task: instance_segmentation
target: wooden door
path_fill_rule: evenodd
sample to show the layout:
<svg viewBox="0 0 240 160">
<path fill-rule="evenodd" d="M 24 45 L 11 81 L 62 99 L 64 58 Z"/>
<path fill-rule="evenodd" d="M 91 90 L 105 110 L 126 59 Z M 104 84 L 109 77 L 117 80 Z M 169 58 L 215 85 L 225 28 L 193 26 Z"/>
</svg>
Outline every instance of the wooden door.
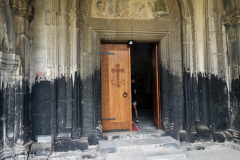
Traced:
<svg viewBox="0 0 240 160">
<path fill-rule="evenodd" d="M 101 84 L 102 90 L 101 88 L 102 100 L 102 126 L 103 132 L 116 131 L 132 131 L 132 123 L 131 88 L 131 81 L 130 58 L 130 47 L 126 44 L 101 44 Z"/>
<path fill-rule="evenodd" d="M 160 82 L 159 65 L 158 49 L 158 45 L 156 44 L 154 44 L 152 52 L 152 56 L 153 74 L 153 105 L 154 123 L 157 125 L 158 129 L 161 129 L 161 112 L 160 91 Z"/>
</svg>

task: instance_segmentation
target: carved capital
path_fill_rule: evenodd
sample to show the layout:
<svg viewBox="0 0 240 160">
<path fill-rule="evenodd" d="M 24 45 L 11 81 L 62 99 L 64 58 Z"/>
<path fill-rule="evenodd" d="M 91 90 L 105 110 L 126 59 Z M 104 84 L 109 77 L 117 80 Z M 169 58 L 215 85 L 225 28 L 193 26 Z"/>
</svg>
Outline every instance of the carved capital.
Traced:
<svg viewBox="0 0 240 160">
<path fill-rule="evenodd" d="M 8 54 L 1 51 L 0 52 L 0 72 L 3 73 L 10 73 L 16 71 L 18 66 L 20 65 L 20 56 L 15 54 Z"/>
<path fill-rule="evenodd" d="M 238 10 L 230 14 L 223 17 L 224 24 L 225 26 L 229 26 L 230 24 L 230 26 L 235 24 L 239 24 L 240 22 L 240 13 Z"/>
<path fill-rule="evenodd" d="M 20 3 L 18 2 L 17 4 L 16 1 L 12 0 L 11 2 L 11 6 L 13 10 L 15 15 L 18 16 L 24 17 L 30 21 L 33 19 L 33 7 L 32 2 L 28 3 L 27 1 L 23 0 L 18 0 L 22 2 Z"/>
<path fill-rule="evenodd" d="M 0 51 L 4 52 L 5 53 L 9 53 L 9 49 L 7 43 L 6 44 L 5 38 L 3 38 L 1 43 L 0 46 Z"/>
</svg>

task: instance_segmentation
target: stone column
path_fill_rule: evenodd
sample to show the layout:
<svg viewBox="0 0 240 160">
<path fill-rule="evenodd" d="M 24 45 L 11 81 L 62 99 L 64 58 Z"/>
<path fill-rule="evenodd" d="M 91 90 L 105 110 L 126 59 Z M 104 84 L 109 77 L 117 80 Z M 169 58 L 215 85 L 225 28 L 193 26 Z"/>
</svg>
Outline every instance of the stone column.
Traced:
<svg viewBox="0 0 240 160">
<path fill-rule="evenodd" d="M 198 121 L 197 126 L 200 131 L 200 128 L 209 128 L 210 124 L 209 123 L 209 107 L 207 103 L 207 84 L 206 59 L 207 61 L 206 56 L 205 36 L 206 31 L 205 16 L 205 5 L 206 1 L 199 1 L 195 0 L 194 5 L 195 10 L 195 14 L 196 40 L 196 45 L 197 63 L 198 79 L 198 83 L 199 109 L 199 120 L 201 121 Z"/>
<path fill-rule="evenodd" d="M 184 127 L 187 132 L 194 132 L 195 130 L 195 118 L 193 101 L 192 94 L 192 82 L 191 82 L 193 70 L 192 59 L 192 50 L 193 44 L 191 36 L 192 36 L 191 25 L 191 17 L 184 17 L 182 28 L 183 40 L 183 57 L 184 77 L 184 88 L 185 108 L 185 125 Z"/>
<path fill-rule="evenodd" d="M 30 76 L 31 91 L 30 104 L 31 102 L 30 110 L 31 110 L 30 114 L 31 118 L 32 130 L 31 139 L 36 142 L 36 135 L 51 135 L 55 136 L 56 125 L 55 116 L 56 102 L 55 95 L 56 97 L 55 89 L 55 85 L 54 81 L 56 77 L 55 74 L 55 22 L 55 14 L 56 16 L 55 8 L 55 4 L 53 1 L 41 0 L 39 1 L 34 1 L 34 4 L 33 4 L 35 16 L 31 24 L 31 37 L 32 41 L 31 48 L 31 63 L 30 67 L 31 69 Z"/>
<path fill-rule="evenodd" d="M 229 63 L 229 81 L 230 105 L 231 127 L 232 131 L 230 131 L 234 134 L 235 142 L 239 142 L 240 140 L 240 103 L 239 105 L 240 95 L 239 91 L 240 85 L 239 87 L 240 70 L 239 66 L 240 66 L 240 35 L 240 20 L 239 16 L 240 4 L 232 4 L 231 5 L 229 1 L 227 1 L 224 7 L 225 11 L 225 15 L 223 19 L 226 29 L 227 36 L 226 41 L 227 39 L 227 44 Z"/>
<path fill-rule="evenodd" d="M 15 39 L 14 35 L 15 37 L 14 33 L 13 18 L 11 11 L 10 1 L 8 0 L 2 0 L 3 8 L 4 13 L 3 11 L 4 15 L 5 13 L 6 25 L 8 38 L 9 52 L 11 53 L 15 53 Z"/>
<path fill-rule="evenodd" d="M 6 158 L 13 158 L 16 154 L 18 158 L 25 158 L 29 149 L 29 131 L 30 133 L 29 124 L 29 85 L 28 81 L 29 73 L 29 45 L 30 41 L 29 34 L 30 30 L 29 26 L 32 16 L 31 3 L 23 3 L 21 2 L 16 4 L 14 0 L 11 4 L 8 0 L 3 0 L 0 7 L 5 12 L 2 12 L 4 17 L 5 17 L 6 23 L 1 23 L 4 27 L 6 24 L 6 39 L 9 41 L 6 44 L 8 48 L 3 51 L 5 52 L 0 52 L 1 66 L 1 83 L 2 91 L 1 89 L 2 97 L 3 101 L 1 101 L 2 105 L 2 114 L 1 118 L 3 122 L 2 128 L 3 130 L 3 151 L 0 156 Z"/>
<path fill-rule="evenodd" d="M 209 0 L 206 6 L 206 27 L 207 25 L 206 33 L 207 61 L 208 76 L 209 86 L 209 97 L 208 101 L 209 101 L 211 120 L 210 121 L 211 125 L 210 127 L 213 132 L 218 132 L 223 131 L 229 128 L 229 123 L 230 119 L 229 115 L 228 90 L 227 77 L 228 79 L 228 66 L 226 45 L 225 36 L 225 28 L 222 21 L 223 12 L 223 8 L 222 3 L 213 0 Z"/>
<path fill-rule="evenodd" d="M 231 24 L 228 33 L 228 47 L 230 58 L 230 81 L 231 85 L 230 92 L 231 108 L 232 124 L 232 129 L 236 131 L 240 132 L 240 115 L 240 108 L 239 101 L 240 97 L 239 90 L 239 78 L 240 72 L 239 68 L 240 64 L 240 50 L 239 46 L 240 42 L 240 24 Z"/>
</svg>

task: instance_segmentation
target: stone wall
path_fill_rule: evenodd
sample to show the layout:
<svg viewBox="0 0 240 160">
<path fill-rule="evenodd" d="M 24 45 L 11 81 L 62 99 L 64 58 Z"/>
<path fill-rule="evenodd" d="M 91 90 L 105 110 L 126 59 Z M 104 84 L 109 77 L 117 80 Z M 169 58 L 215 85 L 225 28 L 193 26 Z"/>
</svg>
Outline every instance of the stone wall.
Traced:
<svg viewBox="0 0 240 160">
<path fill-rule="evenodd" d="M 76 73 L 77 71 L 77 61 L 80 54 L 78 45 L 79 43 L 79 27 L 77 24 L 77 18 L 79 7 L 79 1 L 74 0 L 74 1 L 43 0 L 34 2 L 35 18 L 31 25 L 31 37 L 33 40 L 32 45 L 31 68 L 32 66 L 31 75 L 32 90 L 31 95 L 31 113 L 33 130 L 32 139 L 35 140 L 37 135 L 51 135 L 60 139 L 65 139 L 78 138 L 81 134 L 79 117 L 80 113 L 79 100 L 79 78 Z M 44 108 L 44 112 L 40 111 Z"/>
<path fill-rule="evenodd" d="M 1 43 L 0 66 L 0 104 L 0 114 L 1 118 L 0 125 L 0 150 L 4 149 L 0 157 L 12 156 L 12 151 L 8 150 L 14 146 L 18 149 L 14 152 L 26 155 L 29 145 L 25 145 L 31 140 L 35 142 L 39 135 L 50 136 L 55 143 L 92 136 L 101 135 L 101 85 L 100 50 L 101 40 L 116 41 L 126 41 L 130 40 L 158 42 L 161 79 L 162 127 L 168 134 L 178 139 L 181 139 L 179 131 L 185 130 L 188 135 L 197 133 L 200 140 L 204 139 L 211 140 L 211 133 L 224 132 L 231 127 L 237 141 L 240 130 L 239 107 L 239 64 L 238 60 L 239 46 L 239 29 L 238 18 L 239 2 L 235 0 L 231 1 L 225 0 L 221 1 L 209 0 L 133 0 L 127 1 L 109 0 L 0 0 L 0 7 L 0 38 Z"/>
<path fill-rule="evenodd" d="M 223 4 L 224 3 L 210 0 L 206 1 L 195 1 L 185 0 L 179 2 L 181 8 L 182 18 L 182 33 L 183 37 L 182 42 L 183 49 L 184 87 L 185 117 L 184 128 L 187 132 L 194 133 L 196 130 L 200 138 L 204 137 L 210 139 L 210 132 L 221 132 L 230 128 L 230 114 L 229 101 L 228 64 L 228 60 L 226 43 L 225 38 L 225 28 L 222 21 L 222 17 L 224 13 Z"/>
<path fill-rule="evenodd" d="M 163 96 L 168 97 L 177 97 L 173 100 L 183 102 L 183 95 L 181 91 L 182 79 L 181 60 L 180 17 L 178 5 L 177 1 L 168 2 L 171 9 L 168 11 L 169 17 L 141 20 L 116 18 L 110 19 L 92 16 L 92 7 L 96 4 L 91 1 L 61 1 L 54 0 L 50 1 L 37 1 L 34 3 L 35 13 L 35 18 L 31 24 L 33 44 L 32 46 L 31 69 L 32 97 L 41 97 L 39 98 L 31 98 L 31 114 L 33 121 L 33 141 L 37 134 L 51 134 L 60 139 L 70 138 L 81 136 L 88 136 L 95 132 L 101 133 L 101 110 L 100 51 L 100 40 L 127 40 L 131 39 L 136 40 L 146 40 L 159 41 L 161 44 L 161 39 L 165 37 L 166 43 L 162 43 L 163 47 L 163 53 L 167 53 L 163 68 L 163 72 L 169 72 L 167 68 L 169 67 L 173 68 L 170 78 L 173 79 L 175 86 L 179 90 L 173 95 L 170 94 L 168 84 L 163 84 L 167 93 L 162 92 Z M 167 111 L 168 116 L 174 116 L 169 114 L 170 109 L 175 107 L 176 113 L 183 113 L 183 105 L 173 103 L 179 107 L 168 106 L 169 101 L 163 104 Z M 182 114 L 178 116 L 174 131 L 179 131 L 182 127 Z M 39 115 L 38 108 L 45 108 L 46 113 Z M 36 127 L 39 123 L 44 125 L 46 129 L 40 130 Z M 49 96 L 42 97 L 42 90 L 44 89 Z M 45 125 L 44 121 L 45 117 L 49 118 Z M 170 61 L 168 60 L 170 56 L 174 58 Z M 80 9 L 75 7 L 80 5 Z M 46 130 L 46 133 L 41 133 Z"/>
<path fill-rule="evenodd" d="M 30 54 L 30 23 L 32 19 L 32 10 L 30 1 L 18 1 L 0 0 L 0 21 L 1 25 L 0 30 L 0 39 L 1 43 L 0 48 L 0 81 L 1 85 L 0 92 L 1 97 L 0 106 L 1 115 L 0 129 L 1 127 L 0 150 L 1 150 L 0 159 L 4 159 L 15 155 L 13 153 L 21 155 L 22 154 L 26 154 L 29 149 L 29 144 L 28 146 L 30 129 L 29 116 L 29 92 L 30 92 L 29 88 Z"/>
<path fill-rule="evenodd" d="M 233 1 L 224 1 L 225 13 L 224 19 L 224 23 L 226 27 L 226 35 L 227 33 L 226 39 L 228 47 L 228 57 L 229 77 L 229 81 L 230 87 L 229 85 L 230 97 L 231 128 L 234 132 L 234 136 L 238 142 L 240 138 L 240 119 L 239 115 L 240 111 L 239 100 L 239 55 L 240 52 L 239 47 L 239 18 L 238 18 L 240 5 L 239 1 L 235 0 Z"/>
</svg>

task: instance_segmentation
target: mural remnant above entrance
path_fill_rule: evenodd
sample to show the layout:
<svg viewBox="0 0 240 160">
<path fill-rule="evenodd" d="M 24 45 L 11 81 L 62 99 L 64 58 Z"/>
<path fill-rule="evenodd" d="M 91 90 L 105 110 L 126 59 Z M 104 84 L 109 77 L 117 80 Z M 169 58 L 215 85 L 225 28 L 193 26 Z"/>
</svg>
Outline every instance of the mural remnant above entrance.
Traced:
<svg viewBox="0 0 240 160">
<path fill-rule="evenodd" d="M 169 17 L 165 0 L 95 0 L 95 2 L 93 8 L 92 16 L 94 17 L 101 18 L 117 18 L 132 19 L 130 18 L 139 19 L 156 19 L 154 18 L 161 19 L 168 19 Z"/>
</svg>

